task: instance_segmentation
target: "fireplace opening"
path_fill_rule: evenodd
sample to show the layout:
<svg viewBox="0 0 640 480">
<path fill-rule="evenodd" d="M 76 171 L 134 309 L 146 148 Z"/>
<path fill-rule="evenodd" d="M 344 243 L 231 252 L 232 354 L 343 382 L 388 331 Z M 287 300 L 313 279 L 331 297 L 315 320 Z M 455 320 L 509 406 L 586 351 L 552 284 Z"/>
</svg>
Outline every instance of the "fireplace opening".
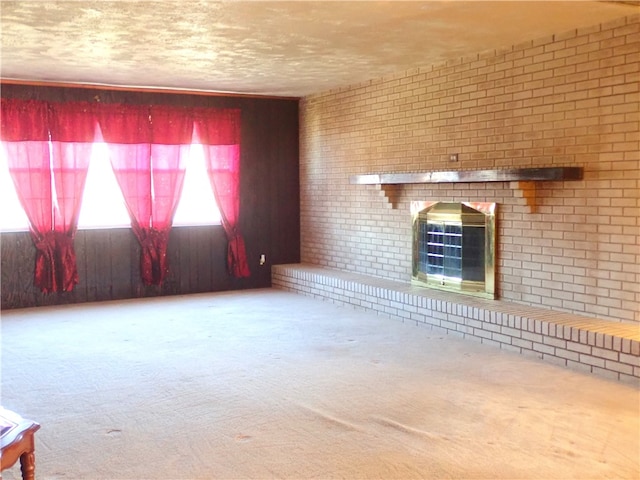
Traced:
<svg viewBox="0 0 640 480">
<path fill-rule="evenodd" d="M 495 299 L 495 203 L 464 202 L 460 203 L 442 202 L 412 202 L 413 230 L 413 269 L 412 280 L 414 284 L 430 287 L 456 291 Z"/>
</svg>

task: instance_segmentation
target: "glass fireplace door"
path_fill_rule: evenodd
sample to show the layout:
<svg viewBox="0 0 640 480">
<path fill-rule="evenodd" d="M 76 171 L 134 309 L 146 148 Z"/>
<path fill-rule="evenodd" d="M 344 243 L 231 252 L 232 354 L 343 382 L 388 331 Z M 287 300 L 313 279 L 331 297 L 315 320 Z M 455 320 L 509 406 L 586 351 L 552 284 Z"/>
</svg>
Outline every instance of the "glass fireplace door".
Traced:
<svg viewBox="0 0 640 480">
<path fill-rule="evenodd" d="M 494 298 L 494 258 L 495 204 L 476 204 L 433 202 L 421 210 L 414 210 L 413 273 L 414 283 L 487 296 Z M 474 207 L 484 208 L 488 214 Z"/>
</svg>

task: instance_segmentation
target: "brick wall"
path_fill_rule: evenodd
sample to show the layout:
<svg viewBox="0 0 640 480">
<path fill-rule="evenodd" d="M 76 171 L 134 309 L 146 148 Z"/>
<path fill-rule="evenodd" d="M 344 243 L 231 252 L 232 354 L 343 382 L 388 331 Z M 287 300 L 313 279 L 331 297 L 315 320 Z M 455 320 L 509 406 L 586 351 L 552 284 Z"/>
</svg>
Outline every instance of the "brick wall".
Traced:
<svg viewBox="0 0 640 480">
<path fill-rule="evenodd" d="M 409 283 L 411 272 L 411 221 L 408 202 L 415 200 L 472 201 L 498 201 L 498 293 L 506 300 L 603 318 L 640 322 L 640 92 L 640 15 L 605 24 L 563 33 L 499 50 L 422 68 L 308 97 L 301 102 L 301 261 Z M 536 166 L 584 166 L 584 180 L 537 183 L 533 208 L 517 183 L 407 185 L 386 189 L 348 183 L 350 174 Z M 459 163 L 449 163 L 449 153 L 459 153 Z"/>
</svg>

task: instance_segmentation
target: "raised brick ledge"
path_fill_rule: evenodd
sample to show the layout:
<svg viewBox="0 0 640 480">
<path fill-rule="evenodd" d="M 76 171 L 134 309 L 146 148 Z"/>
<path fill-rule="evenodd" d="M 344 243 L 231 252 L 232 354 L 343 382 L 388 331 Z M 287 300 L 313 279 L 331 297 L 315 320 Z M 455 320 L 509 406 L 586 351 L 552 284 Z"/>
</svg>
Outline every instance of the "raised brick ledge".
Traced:
<svg viewBox="0 0 640 480">
<path fill-rule="evenodd" d="M 640 325 L 599 319 L 496 300 L 491 300 L 419 287 L 404 283 L 307 264 L 272 265 L 272 283 L 274 287 L 390 316 L 425 324 L 436 330 L 471 338 L 509 350 L 531 355 L 558 364 L 616 379 L 638 384 L 640 379 Z"/>
</svg>

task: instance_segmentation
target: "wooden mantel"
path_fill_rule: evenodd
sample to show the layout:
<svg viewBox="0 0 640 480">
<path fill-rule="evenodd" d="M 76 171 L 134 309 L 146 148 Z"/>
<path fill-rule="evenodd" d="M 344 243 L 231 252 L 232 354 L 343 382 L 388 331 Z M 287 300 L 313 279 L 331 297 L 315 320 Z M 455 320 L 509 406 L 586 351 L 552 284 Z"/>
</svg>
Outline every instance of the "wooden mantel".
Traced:
<svg viewBox="0 0 640 480">
<path fill-rule="evenodd" d="M 528 168 L 506 169 L 480 170 L 440 171 L 423 172 L 366 174 L 354 175 L 350 177 L 350 184 L 376 184 L 380 185 L 393 184 L 440 183 L 469 183 L 488 182 L 541 181 L 581 180 L 583 175 L 583 167 L 550 167 L 546 168 Z"/>
<path fill-rule="evenodd" d="M 375 185 L 382 191 L 392 207 L 395 202 L 391 198 L 395 197 L 394 186 L 408 184 L 449 183 L 473 183 L 496 182 L 510 182 L 510 188 L 517 190 L 517 197 L 522 198 L 532 213 L 536 208 L 535 182 L 548 181 L 564 181 L 581 180 L 583 176 L 583 167 L 543 167 L 541 168 L 528 168 L 477 170 L 437 171 L 398 173 L 383 173 L 352 175 L 349 179 L 350 184 L 369 185 Z"/>
</svg>

